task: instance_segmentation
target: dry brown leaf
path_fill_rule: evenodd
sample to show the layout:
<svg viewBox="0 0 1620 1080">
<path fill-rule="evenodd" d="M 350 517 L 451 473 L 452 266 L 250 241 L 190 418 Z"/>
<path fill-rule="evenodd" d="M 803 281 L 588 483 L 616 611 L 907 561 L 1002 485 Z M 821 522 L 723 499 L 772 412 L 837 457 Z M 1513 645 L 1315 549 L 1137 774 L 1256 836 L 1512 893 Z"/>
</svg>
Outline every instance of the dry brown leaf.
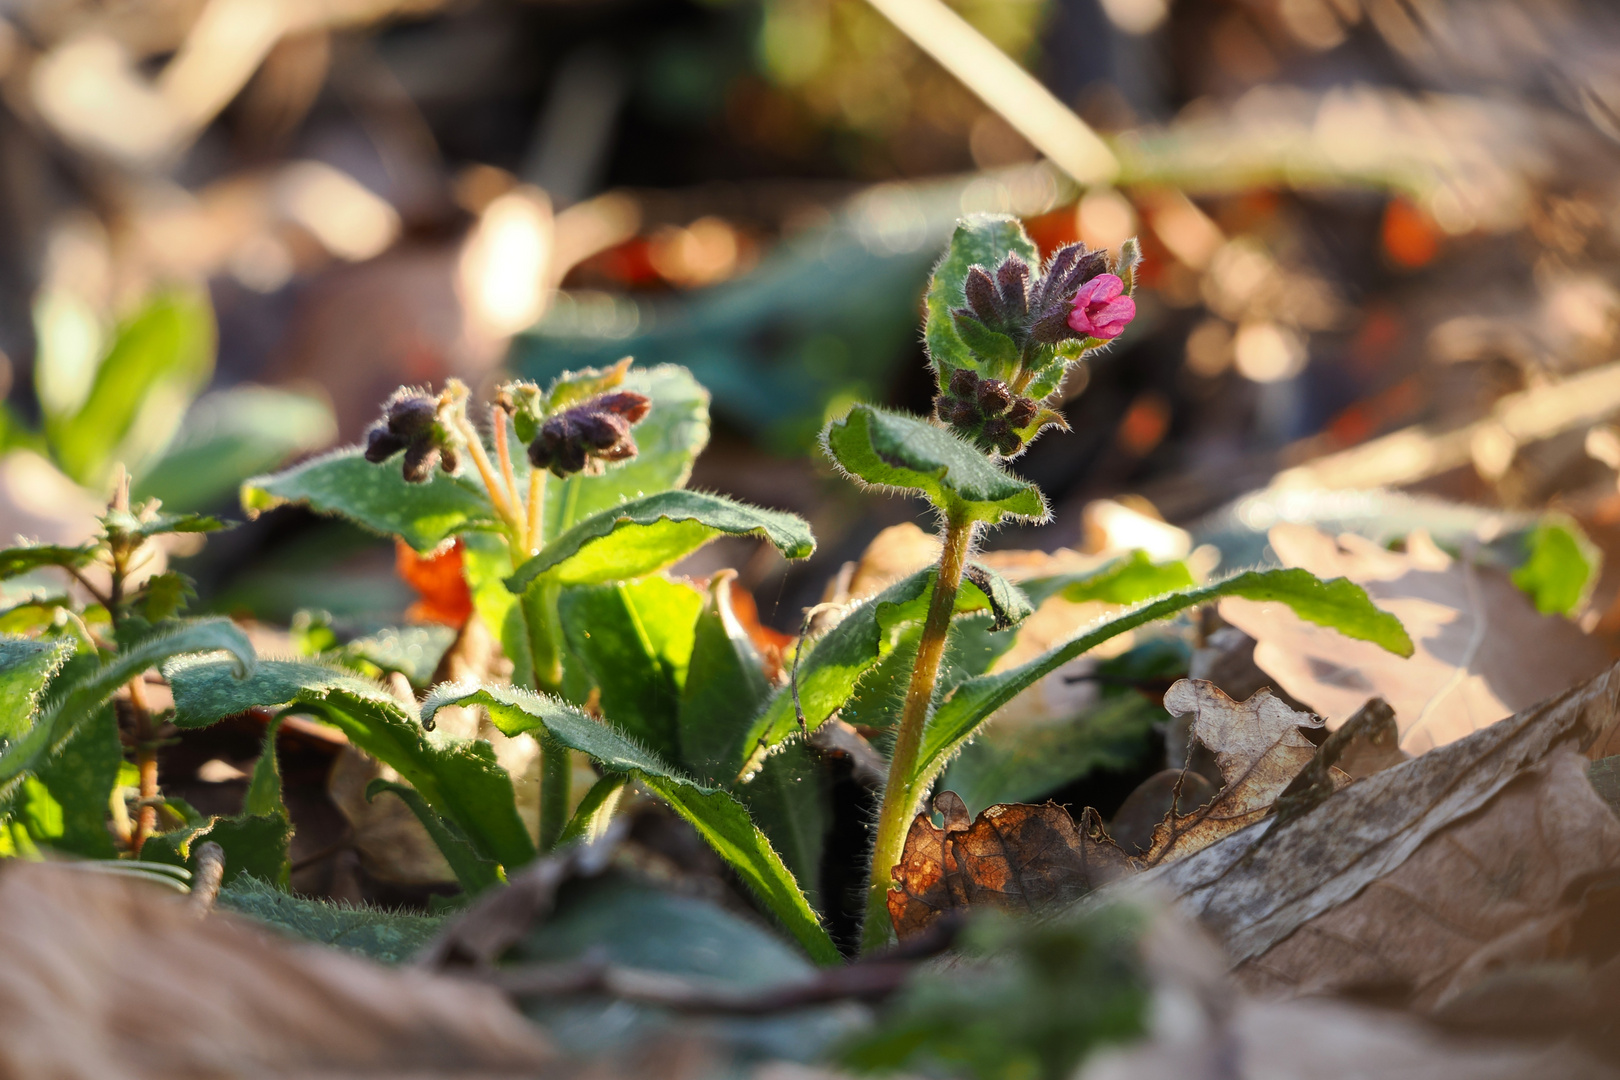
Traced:
<svg viewBox="0 0 1620 1080">
<path fill-rule="evenodd" d="M 1568 1038 L 1557 1035 L 1519 1043 L 1491 1037 L 1460 1038 L 1410 1015 L 1323 998 L 1282 1001 L 1257 1000 L 1242 993 L 1223 976 L 1221 957 L 1208 941 L 1172 917 L 1161 915 L 1150 924 L 1142 946 L 1155 998 L 1149 1037 L 1137 1045 L 1099 1051 L 1087 1061 L 1075 1080 L 1186 1080 L 1217 1077 L 1227 1080 L 1567 1080 L 1615 1080 L 1620 1074 Z"/>
<path fill-rule="evenodd" d="M 900 940 L 914 937 L 946 911 L 981 906 L 1024 912 L 1072 902 L 1102 885 L 1134 872 L 1133 863 L 1104 833 L 1094 811 L 1087 810 L 1079 826 L 1062 806 L 1049 802 L 1043 805 L 1006 804 L 989 807 L 971 822 L 964 802 L 953 792 L 944 792 L 934 800 L 934 809 L 944 816 L 944 828 L 933 825 L 928 813 L 919 814 L 909 830 L 901 860 L 891 871 L 897 886 L 888 893 L 888 909 Z"/>
<path fill-rule="evenodd" d="M 1452 559 L 1421 532 L 1408 537 L 1406 552 L 1391 552 L 1366 539 L 1347 534 L 1336 541 L 1309 527 L 1279 524 L 1268 536 L 1284 566 L 1302 567 L 1325 579 L 1344 576 L 1362 585 L 1378 606 L 1400 618 L 1416 646 L 1415 656 L 1404 660 L 1370 643 L 1351 640 L 1334 630 L 1301 620 L 1287 606 L 1233 598 L 1220 600 L 1220 616 L 1257 640 L 1254 661 L 1288 693 L 1325 717 L 1334 729 L 1372 696 L 1382 696 L 1394 707 L 1404 750 L 1414 755 L 1453 741 L 1595 675 L 1609 662 L 1608 651 L 1565 618 L 1541 615 L 1502 571 Z"/>
<path fill-rule="evenodd" d="M 0 874 L 0 1034 L 0 1075 L 21 1080 L 187 1080 L 191 1078 L 536 1076 L 554 1057 L 546 1039 L 494 990 L 411 969 L 389 969 L 329 948 L 290 942 L 227 914 L 195 919 L 182 897 L 150 884 L 83 869 L 9 860 Z"/>
<path fill-rule="evenodd" d="M 1276 799 L 1312 760 L 1317 748 L 1302 732 L 1323 726 L 1319 717 L 1293 710 L 1264 689 L 1238 704 L 1210 681 L 1183 679 L 1174 684 L 1165 695 L 1164 706 L 1172 715 L 1194 714 L 1191 736 L 1213 752 L 1225 784 L 1213 800 L 1187 815 L 1171 813 L 1154 829 L 1152 842 L 1143 862 L 1151 866 L 1188 856 L 1266 817 Z M 1341 786 L 1351 778 L 1333 768 L 1329 775 Z"/>
<path fill-rule="evenodd" d="M 1165 890 L 1214 934 L 1247 981 L 1267 989 L 1288 992 L 1378 987 L 1424 1005 L 1434 1005 L 1464 991 L 1487 967 L 1501 959 L 1529 962 L 1556 957 L 1592 883 L 1620 868 L 1620 824 L 1589 785 L 1580 752 L 1608 742 L 1620 713 L 1620 665 L 1540 706 L 1344 788 L 1315 808 L 1285 823 L 1275 818 L 1135 880 Z"/>
</svg>

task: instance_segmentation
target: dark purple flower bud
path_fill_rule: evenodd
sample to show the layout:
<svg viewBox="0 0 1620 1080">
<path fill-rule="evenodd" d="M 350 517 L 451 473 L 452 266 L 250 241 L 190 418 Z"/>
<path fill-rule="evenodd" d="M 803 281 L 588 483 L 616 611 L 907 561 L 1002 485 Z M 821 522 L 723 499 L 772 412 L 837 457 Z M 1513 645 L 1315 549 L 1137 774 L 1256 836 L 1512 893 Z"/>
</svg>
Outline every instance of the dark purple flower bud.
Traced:
<svg viewBox="0 0 1620 1080">
<path fill-rule="evenodd" d="M 440 461 L 440 449 L 434 442 L 427 440 L 412 442 L 405 450 L 403 473 L 404 478 L 407 482 L 415 484 L 425 483 L 430 479 L 433 469 Z"/>
<path fill-rule="evenodd" d="M 978 388 L 976 397 L 979 405 L 987 415 L 997 415 L 1005 411 L 1011 403 L 1013 395 L 1005 382 L 998 379 L 982 380 Z"/>
<path fill-rule="evenodd" d="M 979 266 L 971 266 L 967 274 L 964 284 L 965 297 L 972 312 L 980 321 L 990 325 L 1000 324 L 1003 315 L 995 282 L 984 268 Z"/>
<path fill-rule="evenodd" d="M 389 431 L 396 435 L 409 440 L 429 432 L 437 418 L 438 404 L 433 398 L 411 388 L 399 388 L 384 405 L 384 415 Z"/>
<path fill-rule="evenodd" d="M 1021 429 L 1029 425 L 1035 418 L 1038 412 L 1038 405 L 1033 399 L 1026 397 L 1020 397 L 1013 402 L 1007 413 L 1008 424 L 1015 429 Z"/>
<path fill-rule="evenodd" d="M 1010 439 L 1015 449 L 1019 439 L 1012 431 L 1006 419 L 1001 417 L 993 417 L 986 422 L 980 432 L 980 439 L 981 443 L 1002 453 L 1010 452 L 1005 449 Z"/>
<path fill-rule="evenodd" d="M 548 469 L 560 477 L 584 471 L 599 471 L 605 462 L 625 460 L 636 456 L 637 448 L 630 428 L 646 416 L 651 406 L 650 398 L 631 391 L 613 391 L 578 403 L 549 417 L 541 424 L 538 435 L 529 445 L 528 456 L 533 467 Z"/>
<path fill-rule="evenodd" d="M 368 429 L 365 456 L 367 461 L 375 464 L 383 462 L 406 447 L 406 441 L 388 430 L 386 421 L 380 421 Z"/>
<path fill-rule="evenodd" d="M 949 381 L 949 388 L 951 393 L 960 398 L 971 398 L 976 394 L 980 379 L 975 371 L 965 368 L 958 368 L 952 372 Z"/>
<path fill-rule="evenodd" d="M 1003 310 L 1020 318 L 1028 313 L 1027 287 L 1031 272 L 1028 264 L 1021 258 L 1015 255 L 1010 255 L 997 270 L 997 279 Z"/>
<path fill-rule="evenodd" d="M 951 426 L 964 427 L 974 425 L 982 418 L 979 411 L 971 400 L 947 396 L 937 399 L 936 406 L 937 416 Z"/>
<path fill-rule="evenodd" d="M 446 474 L 452 474 L 456 472 L 459 466 L 459 455 L 454 445 L 447 444 L 440 447 L 440 467 Z"/>
</svg>

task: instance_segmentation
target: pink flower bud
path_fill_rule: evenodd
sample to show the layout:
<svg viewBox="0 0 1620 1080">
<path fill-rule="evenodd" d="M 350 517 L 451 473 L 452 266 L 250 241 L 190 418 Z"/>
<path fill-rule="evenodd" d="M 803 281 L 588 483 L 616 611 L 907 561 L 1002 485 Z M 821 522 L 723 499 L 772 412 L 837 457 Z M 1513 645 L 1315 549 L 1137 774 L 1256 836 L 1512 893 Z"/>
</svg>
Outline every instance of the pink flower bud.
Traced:
<svg viewBox="0 0 1620 1080">
<path fill-rule="evenodd" d="M 1067 318 L 1068 326 L 1075 332 L 1106 341 L 1118 337 L 1136 314 L 1136 305 L 1131 297 L 1123 295 L 1123 281 L 1115 274 L 1100 274 L 1083 284 L 1072 302 L 1072 309 Z"/>
</svg>

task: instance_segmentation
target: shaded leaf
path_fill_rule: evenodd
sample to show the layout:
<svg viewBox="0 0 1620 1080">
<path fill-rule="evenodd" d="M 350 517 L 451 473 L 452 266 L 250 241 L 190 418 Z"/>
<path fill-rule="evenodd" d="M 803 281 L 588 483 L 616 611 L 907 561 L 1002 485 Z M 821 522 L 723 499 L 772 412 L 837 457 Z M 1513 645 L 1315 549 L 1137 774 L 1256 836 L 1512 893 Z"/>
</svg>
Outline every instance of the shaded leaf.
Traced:
<svg viewBox="0 0 1620 1080">
<path fill-rule="evenodd" d="M 948 790 L 934 799 L 934 810 L 944 817 L 944 827 L 934 826 L 927 812 L 918 814 L 909 829 L 900 862 L 890 871 L 896 884 L 888 893 L 888 910 L 900 941 L 915 936 L 947 911 L 986 907 L 1024 914 L 1069 904 L 1102 885 L 1136 872 L 1131 860 L 1108 838 L 1094 812 L 1088 810 L 1079 825 L 1058 803 L 995 805 L 971 820 L 961 799 Z"/>
<path fill-rule="evenodd" d="M 142 588 L 139 605 L 140 616 L 150 623 L 155 624 L 164 622 L 178 615 L 196 595 L 194 583 L 185 575 L 174 571 L 170 571 L 150 577 Z"/>
<path fill-rule="evenodd" d="M 1242 596 L 1285 604 L 1305 619 L 1335 629 L 1344 636 L 1368 641 L 1399 656 L 1410 656 L 1414 647 L 1398 619 L 1374 606 L 1360 587 L 1342 577 L 1325 582 L 1300 569 L 1243 572 L 1220 582 L 1164 596 L 1136 607 L 1081 633 L 1032 660 L 1008 670 L 966 680 L 934 711 L 925 730 L 915 778 L 920 782 L 932 778 L 975 731 L 1014 696 L 1064 664 L 1124 632 L 1223 596 Z"/>
<path fill-rule="evenodd" d="M 436 689 L 422 705 L 425 720 L 446 705 L 483 705 L 498 728 L 509 735 L 540 731 L 573 750 L 588 754 L 602 769 L 626 774 L 663 800 L 692 825 L 819 963 L 833 963 L 839 955 L 794 879 L 746 811 L 728 792 L 706 787 L 682 775 L 606 723 L 597 722 L 565 703 L 507 685 L 480 687 L 450 684 Z"/>
<path fill-rule="evenodd" d="M 1271 529 L 1271 544 L 1283 562 L 1321 576 L 1341 575 L 1362 585 L 1374 602 L 1408 627 L 1418 647 L 1410 660 L 1401 660 L 1380 649 L 1304 623 L 1283 607 L 1260 597 L 1221 601 L 1221 617 L 1257 640 L 1254 662 L 1290 695 L 1338 727 L 1371 696 L 1381 696 L 1394 708 L 1405 752 L 1416 753 L 1453 740 L 1529 706 L 1595 674 L 1607 664 L 1607 651 L 1565 619 L 1540 615 L 1501 571 L 1452 559 L 1420 533 L 1410 535 L 1404 552 L 1394 552 L 1349 534 L 1336 541 L 1310 528 L 1288 525 Z"/>
<path fill-rule="evenodd" d="M 716 495 L 690 491 L 667 491 L 626 502 L 582 521 L 548 543 L 539 554 L 523 563 L 508 580 L 508 587 L 519 593 L 544 574 L 563 584 L 593 584 L 639 577 L 669 566 L 717 536 L 758 536 L 772 543 L 787 558 L 807 558 L 816 547 L 807 523 L 795 515 L 756 508 Z"/>
<path fill-rule="evenodd" d="M 747 728 L 771 692 L 760 657 L 745 628 L 739 622 L 730 604 L 731 573 L 716 573 L 695 624 L 689 665 L 679 707 L 679 760 L 699 778 L 722 783 L 735 776 L 736 750 L 747 735 Z M 619 713 L 607 710 L 617 720 Z"/>
<path fill-rule="evenodd" d="M 560 849 L 575 843 L 593 843 L 603 836 L 621 799 L 628 780 L 625 774 L 611 773 L 596 782 L 585 794 L 558 838 L 556 847 Z"/>
<path fill-rule="evenodd" d="M 702 595 L 688 584 L 652 577 L 639 581 L 564 589 L 557 607 L 572 663 L 564 681 L 573 700 L 584 703 L 593 689 L 599 691 L 601 708 L 625 733 L 668 760 L 679 759 L 678 711 L 694 644 L 694 625 L 703 602 Z"/>
<path fill-rule="evenodd" d="M 841 419 L 830 422 L 822 435 L 826 454 L 848 475 L 862 484 L 883 489 L 923 495 L 944 514 L 957 518 L 994 524 L 1006 519 L 1042 522 L 1050 513 L 1040 490 L 990 462 L 979 450 L 941 426 L 925 419 L 858 404 Z"/>
<path fill-rule="evenodd" d="M 346 662 L 360 661 L 385 673 L 399 672 L 415 687 L 426 687 L 432 683 L 434 673 L 457 636 L 457 630 L 441 624 L 432 623 L 382 629 L 373 634 L 351 640 L 337 650 L 337 659 Z"/>
<path fill-rule="evenodd" d="M 274 815 L 289 816 L 283 797 L 281 775 L 276 747 L 276 736 L 281 724 L 282 717 L 276 716 L 266 725 L 260 756 L 254 766 L 244 798 L 243 812 L 250 815 Z"/>
<path fill-rule="evenodd" d="M 223 888 L 218 899 L 219 907 L 239 914 L 296 937 L 326 945 L 384 963 L 397 964 L 410 959 L 439 931 L 443 918 L 294 896 L 250 876 L 241 876 Z"/>
<path fill-rule="evenodd" d="M 147 538 L 167 534 L 185 534 L 208 533 L 227 529 L 232 526 L 214 516 L 194 513 L 174 514 L 148 508 L 140 512 L 109 510 L 100 518 L 108 535 Z"/>
<path fill-rule="evenodd" d="M 383 793 L 394 793 L 413 812 L 448 863 L 465 893 L 472 896 L 502 881 L 498 864 L 481 856 L 460 829 L 433 811 L 418 792 L 406 785 L 383 779 L 375 779 L 367 785 L 365 796 L 368 802 Z"/>
<path fill-rule="evenodd" d="M 437 811 L 457 824 L 483 856 L 511 868 L 534 859 L 534 845 L 515 807 L 511 780 L 486 742 L 455 739 L 438 732 L 426 733 L 397 700 L 376 684 L 340 670 L 313 662 L 262 661 L 249 679 L 234 679 L 225 665 L 205 660 L 172 664 L 165 671 L 175 692 L 176 712 L 173 723 L 182 728 L 204 727 L 254 707 L 291 706 L 341 729 L 353 744 L 395 769 Z"/>
<path fill-rule="evenodd" d="M 1264 688 L 1239 704 L 1210 682 L 1183 678 L 1171 687 L 1164 700 L 1164 708 L 1173 715 L 1193 714 L 1192 737 L 1213 752 L 1225 784 L 1213 800 L 1186 815 L 1171 813 L 1156 829 L 1144 862 L 1150 865 L 1185 857 L 1267 816 L 1275 801 L 1314 758 L 1317 748 L 1301 731 L 1319 729 L 1323 721 L 1311 714 L 1294 711 Z M 1351 778 L 1333 768 L 1329 774 L 1336 787 L 1348 784 Z"/>
<path fill-rule="evenodd" d="M 114 710 L 106 704 L 72 733 L 60 750 L 43 761 L 26 783 L 20 809 L 31 838 L 40 847 L 80 857 L 110 859 L 117 855 L 107 825 L 110 799 L 124 758 Z"/>
</svg>

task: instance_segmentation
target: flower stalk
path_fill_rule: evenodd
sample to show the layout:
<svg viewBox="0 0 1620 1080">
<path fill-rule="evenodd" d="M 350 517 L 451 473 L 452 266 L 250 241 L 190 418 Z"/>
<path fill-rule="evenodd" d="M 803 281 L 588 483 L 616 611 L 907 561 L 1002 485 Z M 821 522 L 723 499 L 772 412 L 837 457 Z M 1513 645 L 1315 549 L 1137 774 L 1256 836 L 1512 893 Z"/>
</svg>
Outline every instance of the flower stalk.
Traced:
<svg viewBox="0 0 1620 1080">
<path fill-rule="evenodd" d="M 887 944 L 890 934 L 886 898 L 892 885 L 891 870 L 899 861 L 907 831 L 916 812 L 921 794 L 912 778 L 935 689 L 961 581 L 973 541 L 975 521 L 950 519 L 945 526 L 941 557 L 890 760 L 888 778 L 881 805 L 872 861 L 867 910 L 863 934 L 863 951 L 871 951 Z"/>
</svg>

